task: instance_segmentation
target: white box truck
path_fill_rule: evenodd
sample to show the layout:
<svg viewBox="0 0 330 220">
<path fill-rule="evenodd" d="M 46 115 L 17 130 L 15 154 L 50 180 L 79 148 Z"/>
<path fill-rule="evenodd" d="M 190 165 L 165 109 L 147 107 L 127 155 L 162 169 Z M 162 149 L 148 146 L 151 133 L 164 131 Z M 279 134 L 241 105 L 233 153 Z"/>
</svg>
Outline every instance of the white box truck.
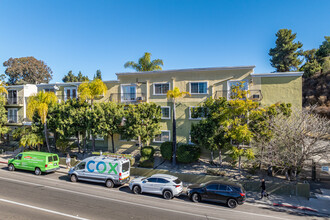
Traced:
<svg viewBox="0 0 330 220">
<path fill-rule="evenodd" d="M 76 182 L 79 180 L 94 182 L 103 183 L 108 187 L 111 188 L 115 185 L 121 185 L 125 183 L 129 182 L 130 176 L 130 161 L 126 158 L 113 156 L 109 157 L 105 156 L 95 156 L 84 159 L 74 167 L 71 168 L 68 174 L 72 182 Z"/>
</svg>

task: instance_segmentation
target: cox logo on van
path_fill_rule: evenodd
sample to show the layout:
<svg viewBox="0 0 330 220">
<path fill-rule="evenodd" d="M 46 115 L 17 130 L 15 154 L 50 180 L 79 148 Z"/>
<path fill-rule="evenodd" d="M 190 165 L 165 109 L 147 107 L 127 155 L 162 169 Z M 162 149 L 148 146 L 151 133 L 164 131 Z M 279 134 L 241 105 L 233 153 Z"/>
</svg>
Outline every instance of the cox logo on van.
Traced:
<svg viewBox="0 0 330 220">
<path fill-rule="evenodd" d="M 100 173 L 103 173 L 108 170 L 107 174 L 111 174 L 112 171 L 114 174 L 118 174 L 116 168 L 118 165 L 118 163 L 113 164 L 109 162 L 110 163 L 105 163 L 104 161 L 100 161 L 96 163 L 95 161 L 91 160 L 87 163 L 87 170 L 90 172 L 94 172 L 95 170 Z"/>
</svg>

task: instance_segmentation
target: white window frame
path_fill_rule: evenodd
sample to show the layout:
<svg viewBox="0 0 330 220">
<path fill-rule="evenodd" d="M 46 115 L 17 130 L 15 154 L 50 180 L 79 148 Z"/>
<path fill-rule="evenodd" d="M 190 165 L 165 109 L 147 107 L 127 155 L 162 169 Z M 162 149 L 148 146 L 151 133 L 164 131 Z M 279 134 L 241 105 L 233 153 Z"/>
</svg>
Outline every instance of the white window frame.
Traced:
<svg viewBox="0 0 330 220">
<path fill-rule="evenodd" d="M 200 106 L 190 106 L 189 109 L 189 120 L 200 120 L 204 119 L 204 117 L 200 118 L 192 118 L 191 115 L 191 108 L 196 108 Z"/>
<path fill-rule="evenodd" d="M 18 119 L 18 108 L 8 108 L 7 115 L 7 122 L 10 123 L 18 123 L 19 122 Z M 9 111 L 12 110 L 16 110 L 16 122 L 8 122 L 10 121 L 9 116 Z"/>
<path fill-rule="evenodd" d="M 120 97 L 121 101 L 122 102 L 132 102 L 137 101 L 137 85 L 135 84 L 122 84 L 120 85 L 121 91 Z M 135 88 L 135 96 L 134 100 L 123 100 L 123 94 L 124 96 L 123 90 L 123 86 L 134 86 Z"/>
<path fill-rule="evenodd" d="M 171 141 L 171 134 L 170 130 L 161 130 L 161 132 L 168 132 L 169 134 L 169 140 L 167 141 Z M 154 137 L 153 142 L 156 143 L 163 143 L 166 141 L 156 141 Z M 161 135 L 161 134 L 160 133 L 160 135 Z M 161 139 L 162 139 L 162 138 L 161 137 Z"/>
<path fill-rule="evenodd" d="M 66 91 L 69 90 L 70 90 L 70 99 L 74 98 L 72 96 L 73 93 L 72 92 L 75 88 L 76 92 L 76 98 L 78 98 L 78 88 L 76 87 L 64 87 L 64 101 L 67 101 L 68 99 Z"/>
<path fill-rule="evenodd" d="M 168 84 L 169 86 L 169 90 L 171 90 L 171 83 L 169 82 L 157 82 L 153 83 L 153 95 L 159 96 L 157 95 L 162 96 L 167 95 L 167 93 L 156 94 L 155 91 L 155 85 L 162 84 L 160 85 Z"/>
<path fill-rule="evenodd" d="M 189 93 L 192 95 L 203 95 L 208 94 L 209 89 L 208 86 L 208 81 L 192 81 L 190 82 L 189 83 Z M 192 93 L 191 90 L 191 83 L 206 83 L 206 93 Z"/>
<path fill-rule="evenodd" d="M 247 83 L 247 90 L 244 91 L 248 91 L 249 89 L 249 84 L 248 80 L 228 80 L 227 83 L 227 97 L 228 101 L 230 98 L 231 88 L 230 83 L 233 82 L 241 82 L 243 81 Z"/>
<path fill-rule="evenodd" d="M 169 110 L 169 117 L 165 118 L 167 117 L 163 117 L 163 114 L 161 118 L 162 119 L 171 119 L 171 107 L 169 106 L 161 106 L 161 110 L 163 108 L 168 108 Z"/>
</svg>

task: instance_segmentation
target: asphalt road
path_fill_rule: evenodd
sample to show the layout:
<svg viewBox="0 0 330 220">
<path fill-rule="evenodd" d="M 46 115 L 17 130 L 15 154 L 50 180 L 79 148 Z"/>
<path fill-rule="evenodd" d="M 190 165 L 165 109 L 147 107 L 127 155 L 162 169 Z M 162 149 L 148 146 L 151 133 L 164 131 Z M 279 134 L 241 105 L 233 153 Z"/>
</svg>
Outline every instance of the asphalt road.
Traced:
<svg viewBox="0 0 330 220">
<path fill-rule="evenodd" d="M 181 196 L 172 200 L 165 200 L 159 196 L 149 195 L 135 195 L 130 192 L 128 186 L 124 186 L 110 189 L 101 184 L 93 184 L 85 182 L 71 183 L 66 175 L 58 173 L 36 176 L 31 172 L 21 171 L 9 172 L 5 166 L 0 165 L 0 219 L 32 219 L 36 220 L 41 219 L 134 219 L 177 219 L 181 220 L 204 219 L 251 219 L 255 220 L 264 219 L 316 219 L 306 216 L 300 216 L 296 214 L 271 208 L 267 206 L 247 204 L 242 205 L 233 210 L 223 205 L 214 203 L 202 203 L 196 204 L 189 201 L 185 196 Z"/>
</svg>

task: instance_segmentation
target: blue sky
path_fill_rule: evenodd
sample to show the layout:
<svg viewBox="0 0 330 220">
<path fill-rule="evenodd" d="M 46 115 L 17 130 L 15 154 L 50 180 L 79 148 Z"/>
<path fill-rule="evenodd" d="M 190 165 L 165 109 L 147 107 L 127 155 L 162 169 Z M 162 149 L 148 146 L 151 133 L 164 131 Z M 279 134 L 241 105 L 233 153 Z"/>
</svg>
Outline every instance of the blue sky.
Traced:
<svg viewBox="0 0 330 220">
<path fill-rule="evenodd" d="M 126 61 L 136 61 L 146 52 L 152 52 L 152 58 L 161 58 L 164 62 L 164 69 L 173 69 L 249 65 L 256 65 L 255 73 L 261 73 L 275 71 L 270 65 L 268 53 L 269 49 L 275 45 L 275 33 L 282 28 L 292 29 L 297 35 L 297 39 L 304 44 L 303 49 L 317 48 L 330 33 L 330 1 L 326 0 L 309 1 L 278 0 L 270 1 L 262 0 L 258 1 L 238 0 L 225 1 L 207 0 L 160 0 L 110 1 L 57 0 L 52 1 L 0 0 L 0 60 L 1 64 L 11 57 L 33 56 L 38 59 L 44 60 L 53 71 L 53 82 L 61 82 L 64 75 L 71 69 L 75 74 L 79 71 L 92 78 L 97 69 L 101 69 L 104 80 L 116 79 L 115 73 L 133 71 L 122 67 Z M 4 72 L 4 67 L 0 64 L 0 73 Z"/>
</svg>

